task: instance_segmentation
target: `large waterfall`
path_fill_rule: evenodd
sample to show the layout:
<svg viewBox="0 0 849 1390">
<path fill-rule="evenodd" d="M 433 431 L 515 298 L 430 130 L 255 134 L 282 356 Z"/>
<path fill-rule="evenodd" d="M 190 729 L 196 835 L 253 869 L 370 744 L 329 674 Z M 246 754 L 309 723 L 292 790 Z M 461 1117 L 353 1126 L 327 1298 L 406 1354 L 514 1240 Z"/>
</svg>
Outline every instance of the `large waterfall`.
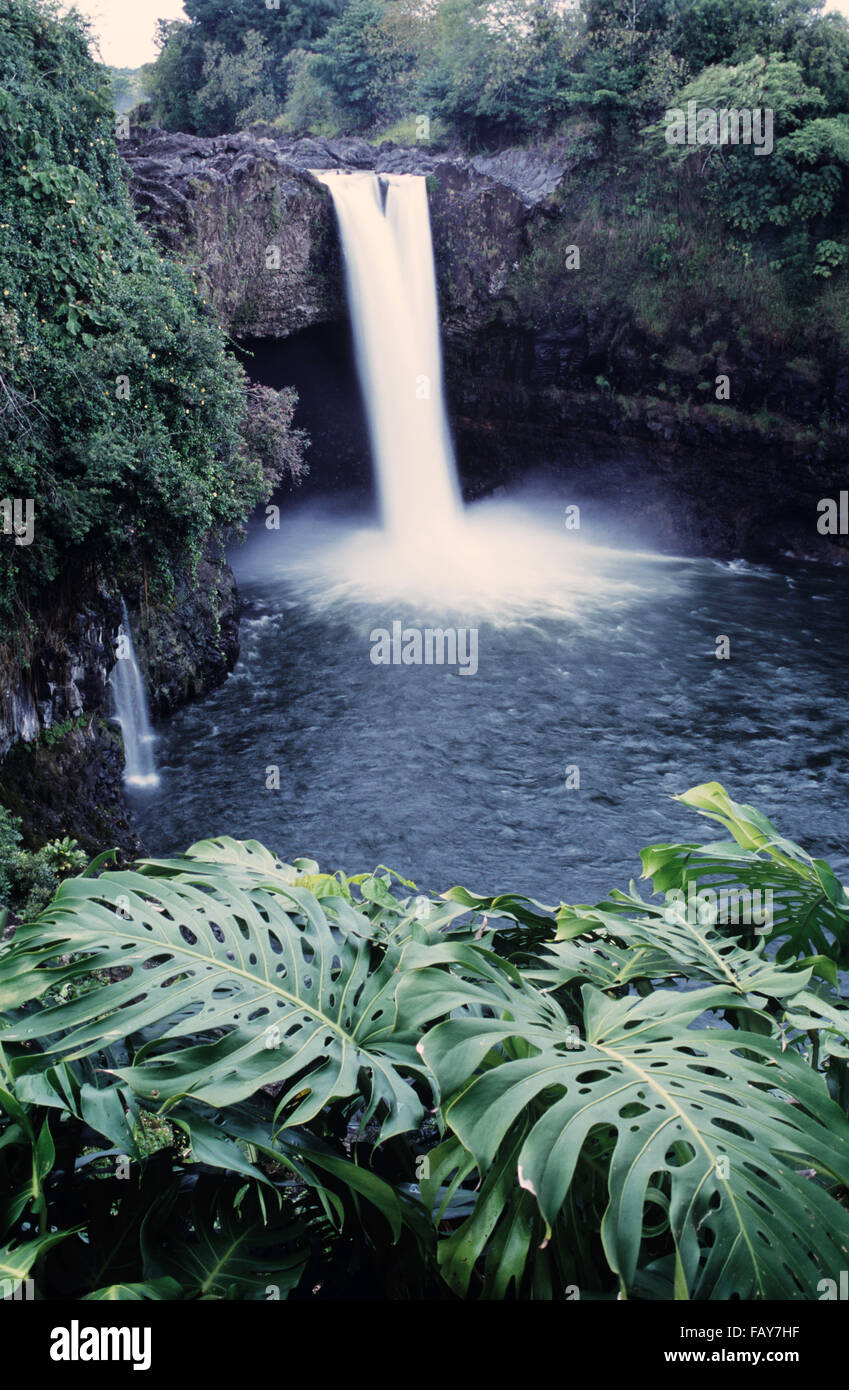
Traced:
<svg viewBox="0 0 849 1390">
<path fill-rule="evenodd" d="M 124 782 L 134 787 L 156 787 L 159 782 L 153 750 L 154 737 L 151 728 L 144 682 L 137 663 L 126 605 L 122 598 L 122 621 L 118 629 L 117 659 L 110 678 L 114 716 L 121 728 L 125 754 Z"/>
<path fill-rule="evenodd" d="M 619 557 L 584 538 L 577 499 L 569 491 L 558 504 L 529 488 L 526 498 L 497 496 L 463 507 L 444 400 L 435 271 L 426 182 L 421 176 L 312 170 L 332 195 L 340 230 L 358 368 L 369 426 L 381 514 L 377 528 L 365 515 L 306 505 L 283 518 L 280 529 L 257 528 L 237 562 L 239 575 L 283 581 L 318 610 L 333 609 L 376 627 L 375 611 L 365 618 L 358 604 L 382 611 L 383 627 L 414 611 L 425 623 L 456 614 L 459 628 L 485 621 L 502 626 L 550 614 L 571 617 L 593 603 L 611 603 L 630 588 Z M 607 541 L 603 523 L 596 520 L 596 535 Z"/>
<path fill-rule="evenodd" d="M 435 275 L 425 177 L 364 172 L 316 171 L 316 175 L 331 191 L 341 231 L 358 364 L 372 440 L 384 524 L 395 537 L 426 542 L 445 537 L 462 515 L 452 446 L 444 403 Z"/>
</svg>

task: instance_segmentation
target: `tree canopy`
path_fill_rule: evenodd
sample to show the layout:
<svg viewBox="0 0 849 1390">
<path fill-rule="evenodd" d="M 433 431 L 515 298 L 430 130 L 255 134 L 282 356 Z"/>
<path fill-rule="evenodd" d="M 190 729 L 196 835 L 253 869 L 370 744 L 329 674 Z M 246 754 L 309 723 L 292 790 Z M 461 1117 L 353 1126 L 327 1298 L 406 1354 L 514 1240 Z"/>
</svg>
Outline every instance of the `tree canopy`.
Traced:
<svg viewBox="0 0 849 1390">
<path fill-rule="evenodd" d="M 0 176 L 6 195 L 0 240 L 0 496 L 36 500 L 35 543 L 3 546 L 0 573 L 0 640 L 16 627 L 25 628 L 28 604 L 66 568 L 96 556 L 100 565 L 116 565 L 141 549 L 153 574 L 167 584 L 171 565 L 190 561 L 212 528 L 234 528 L 267 490 L 267 471 L 261 450 L 244 444 L 249 397 L 244 370 L 232 359 L 212 311 L 183 269 L 161 256 L 135 221 L 115 142 L 112 81 L 89 55 L 85 27 L 75 14 L 62 19 L 36 0 L 17 0 L 0 15 L 0 58 L 6 78 L 0 98 Z M 293 402 L 273 392 L 278 412 L 272 424 L 284 457 Z"/>
<path fill-rule="evenodd" d="M 603 198 L 607 180 L 625 181 L 641 205 L 666 209 L 661 241 L 685 237 L 679 193 L 686 188 L 686 206 L 699 205 L 691 232 L 698 236 L 706 215 L 723 227 L 729 254 L 758 259 L 780 274 L 791 297 L 815 276 L 828 280 L 849 256 L 846 147 L 849 118 L 849 25 L 841 15 L 824 13 L 821 0 L 580 0 L 567 7 L 554 0 L 343 0 L 311 9 L 308 24 L 297 7 L 250 10 L 250 20 L 221 0 L 189 0 L 189 23 L 163 28 L 163 49 L 149 75 L 154 120 L 209 135 L 263 118 L 288 135 L 362 133 L 376 139 L 416 140 L 424 115 L 437 136 L 480 150 L 568 135 L 571 122 L 599 129 L 606 168 L 596 175 Z M 771 155 L 742 145 L 670 145 L 665 138 L 669 111 L 695 102 L 697 109 L 756 108 L 771 112 Z M 663 245 L 648 251 L 648 268 L 665 260 Z"/>
</svg>

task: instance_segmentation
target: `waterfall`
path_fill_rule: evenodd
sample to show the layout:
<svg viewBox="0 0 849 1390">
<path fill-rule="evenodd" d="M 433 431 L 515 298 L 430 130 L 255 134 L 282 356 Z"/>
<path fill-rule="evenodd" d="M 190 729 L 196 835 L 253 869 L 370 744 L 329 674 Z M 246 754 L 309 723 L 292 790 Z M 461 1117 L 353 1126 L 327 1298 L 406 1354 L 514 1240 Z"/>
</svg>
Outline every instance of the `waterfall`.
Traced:
<svg viewBox="0 0 849 1390">
<path fill-rule="evenodd" d="M 313 171 L 331 192 L 340 228 L 359 373 L 365 401 L 384 524 L 393 537 L 412 544 L 445 538 L 461 519 L 462 508 L 444 399 L 435 274 L 425 177 L 404 175 L 376 175 L 370 172 Z"/>
<path fill-rule="evenodd" d="M 117 657 L 110 679 L 114 716 L 121 728 L 125 753 L 124 782 L 134 787 L 156 787 L 159 782 L 153 751 L 153 735 L 150 722 L 145 687 L 135 654 L 130 623 L 125 602 L 121 599 L 122 619 L 118 632 Z"/>
<path fill-rule="evenodd" d="M 386 616 L 385 629 L 414 609 L 422 629 L 453 614 L 457 629 L 532 621 L 544 613 L 572 619 L 584 608 L 629 587 L 621 578 L 607 579 L 614 562 L 602 545 L 593 545 L 579 529 L 578 502 L 570 493 L 553 504 L 528 491 L 525 497 L 493 497 L 463 508 L 443 395 L 438 308 L 426 180 L 419 176 L 313 169 L 313 176 L 330 191 L 338 221 L 360 382 L 368 420 L 382 525 L 374 526 L 332 509 L 303 508 L 284 522 L 286 544 L 277 529 L 257 528 L 237 561 L 240 579 L 250 572 L 257 583 L 284 581 L 318 612 L 349 612 L 351 622 L 364 620 L 359 604 L 379 607 Z"/>
</svg>

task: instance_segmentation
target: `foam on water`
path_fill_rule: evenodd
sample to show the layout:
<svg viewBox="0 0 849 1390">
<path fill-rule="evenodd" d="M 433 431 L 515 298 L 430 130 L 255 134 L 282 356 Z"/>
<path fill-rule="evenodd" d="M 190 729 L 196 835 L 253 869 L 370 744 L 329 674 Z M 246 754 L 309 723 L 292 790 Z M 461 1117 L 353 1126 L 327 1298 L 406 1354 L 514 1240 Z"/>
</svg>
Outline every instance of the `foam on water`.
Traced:
<svg viewBox="0 0 849 1390">
<path fill-rule="evenodd" d="M 562 505 L 535 506 L 493 501 L 462 508 L 444 400 L 437 297 L 425 178 L 417 176 L 379 175 L 369 172 L 314 171 L 333 196 L 342 241 L 358 368 L 370 430 L 382 528 L 299 511 L 268 539 L 254 538 L 238 570 L 284 580 L 317 610 L 338 609 L 345 603 L 402 604 L 439 617 L 458 614 L 504 626 L 546 615 L 572 617 L 602 601 L 612 606 L 660 584 L 656 568 L 649 578 L 650 557 L 624 554 L 565 528 Z"/>
<path fill-rule="evenodd" d="M 439 534 L 399 537 L 379 527 L 345 519 L 314 508 L 300 508 L 281 520 L 280 531 L 256 531 L 234 562 L 240 581 L 278 582 L 317 611 L 342 612 L 346 606 L 363 604 L 384 609 L 393 604 L 435 616 L 460 615 L 506 627 L 545 616 L 575 618 L 604 604 L 613 622 L 616 607 L 653 594 L 659 602 L 686 582 L 688 563 L 594 542 L 564 526 L 564 508 L 558 503 L 487 501 L 468 506 L 462 519 Z"/>
</svg>

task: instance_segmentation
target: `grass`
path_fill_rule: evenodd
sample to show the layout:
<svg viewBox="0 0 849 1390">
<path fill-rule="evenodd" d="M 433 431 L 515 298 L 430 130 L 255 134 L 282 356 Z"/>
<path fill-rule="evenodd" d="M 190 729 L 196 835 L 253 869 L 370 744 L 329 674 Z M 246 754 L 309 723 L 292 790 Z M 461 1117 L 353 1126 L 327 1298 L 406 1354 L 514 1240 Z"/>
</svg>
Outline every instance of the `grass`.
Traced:
<svg viewBox="0 0 849 1390">
<path fill-rule="evenodd" d="M 685 375 L 705 375 L 704 355 L 745 354 L 758 339 L 775 354 L 794 360 L 798 373 L 813 384 L 819 379 L 823 337 L 836 340 L 836 349 L 849 352 L 849 298 L 839 276 L 820 285 L 812 278 L 803 304 L 795 302 L 787 281 L 749 248 L 729 242 L 725 229 L 709 216 L 690 190 L 658 180 L 651 186 L 651 169 L 636 167 L 614 177 L 610 160 L 564 183 L 552 202 L 556 215 L 529 225 L 530 248 L 510 283 L 520 313 L 532 321 L 573 320 L 575 310 L 628 316 L 633 326 L 662 348 L 667 369 Z M 580 247 L 581 271 L 565 271 L 566 247 L 574 244 Z"/>
<path fill-rule="evenodd" d="M 446 123 L 437 117 L 430 117 L 428 139 L 422 138 L 419 133 L 419 118 L 415 115 L 406 115 L 384 126 L 376 128 L 367 138 L 375 143 L 389 142 L 402 146 L 422 146 L 425 150 L 429 147 L 443 148 L 450 141 L 450 130 Z"/>
</svg>

